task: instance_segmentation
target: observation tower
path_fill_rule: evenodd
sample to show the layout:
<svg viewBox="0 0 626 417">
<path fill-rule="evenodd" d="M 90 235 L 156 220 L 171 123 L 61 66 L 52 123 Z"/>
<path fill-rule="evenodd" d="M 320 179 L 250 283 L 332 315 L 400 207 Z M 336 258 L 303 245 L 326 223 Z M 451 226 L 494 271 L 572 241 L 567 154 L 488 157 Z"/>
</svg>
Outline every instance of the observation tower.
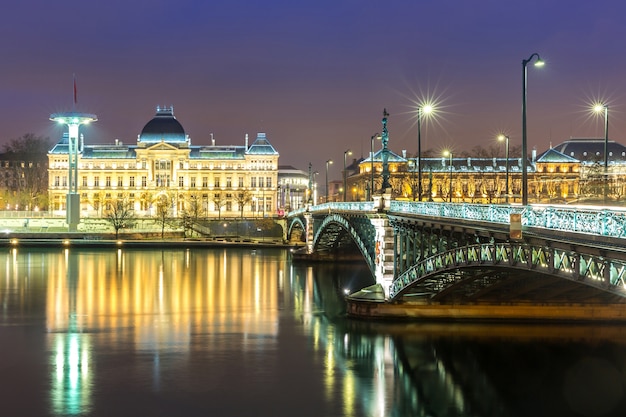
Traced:
<svg viewBox="0 0 626 417">
<path fill-rule="evenodd" d="M 50 120 L 57 122 L 57 123 L 67 125 L 68 129 L 68 192 L 66 198 L 66 219 L 69 231 L 76 231 L 80 220 L 80 196 L 78 192 L 78 158 L 79 152 L 82 152 L 82 142 L 79 150 L 79 126 L 97 121 L 97 116 L 94 114 L 82 113 L 75 111 L 76 103 L 76 84 L 74 81 L 74 110 L 70 112 L 54 113 L 50 115 Z"/>
</svg>

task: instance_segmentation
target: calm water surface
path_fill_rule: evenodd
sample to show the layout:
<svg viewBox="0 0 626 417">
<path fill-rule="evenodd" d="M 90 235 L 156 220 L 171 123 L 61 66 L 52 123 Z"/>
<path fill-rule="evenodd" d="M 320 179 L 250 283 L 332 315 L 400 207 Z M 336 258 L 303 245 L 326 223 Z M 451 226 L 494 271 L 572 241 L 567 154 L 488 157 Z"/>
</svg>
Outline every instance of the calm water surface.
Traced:
<svg viewBox="0 0 626 417">
<path fill-rule="evenodd" d="M 342 288 L 359 288 L 371 283 L 367 270 L 361 265 L 292 265 L 287 251 L 238 249 L 134 250 L 22 249 L 3 249 L 0 255 L 0 416 L 459 416 L 626 416 L 626 328 L 619 326 L 531 326 L 421 323 L 417 324 L 360 322 L 343 318 Z"/>
</svg>

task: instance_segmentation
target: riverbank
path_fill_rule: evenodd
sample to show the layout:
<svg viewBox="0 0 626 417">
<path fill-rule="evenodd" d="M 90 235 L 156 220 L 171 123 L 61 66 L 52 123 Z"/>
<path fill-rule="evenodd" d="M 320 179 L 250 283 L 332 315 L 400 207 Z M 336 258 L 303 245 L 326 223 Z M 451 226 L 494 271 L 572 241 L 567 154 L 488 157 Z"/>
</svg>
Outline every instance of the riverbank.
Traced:
<svg viewBox="0 0 626 417">
<path fill-rule="evenodd" d="M 382 300 L 372 300 L 358 299 L 348 296 L 346 300 L 346 312 L 349 317 L 368 320 L 391 320 L 426 321 L 505 321 L 528 322 L 601 322 L 626 323 L 626 304 L 550 304 L 538 305 L 530 303 L 492 304 L 441 304 L 422 302 L 390 302 Z"/>
<path fill-rule="evenodd" d="M 0 247 L 28 247 L 32 248 L 42 247 L 49 248 L 53 247 L 102 248 L 110 247 L 122 248 L 160 248 L 165 247 L 176 248 L 209 247 L 237 247 L 298 249 L 301 245 L 283 241 L 279 239 L 256 239 L 223 237 L 211 238 L 174 238 L 116 239 L 104 238 L 100 236 L 62 233 L 57 235 L 51 234 L 46 236 L 28 237 L 14 235 L 10 238 L 0 239 Z"/>
</svg>

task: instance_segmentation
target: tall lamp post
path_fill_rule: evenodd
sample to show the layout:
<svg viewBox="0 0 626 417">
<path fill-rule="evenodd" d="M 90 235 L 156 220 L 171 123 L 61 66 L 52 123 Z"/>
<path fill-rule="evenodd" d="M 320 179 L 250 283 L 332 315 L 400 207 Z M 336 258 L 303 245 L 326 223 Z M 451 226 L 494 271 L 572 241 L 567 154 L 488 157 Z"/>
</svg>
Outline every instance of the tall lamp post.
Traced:
<svg viewBox="0 0 626 417">
<path fill-rule="evenodd" d="M 328 175 L 329 165 L 333 163 L 333 161 L 329 159 L 329 160 L 326 161 L 326 179 L 325 177 L 326 185 L 326 201 L 324 202 L 328 203 L 329 201 L 329 186 Z"/>
<path fill-rule="evenodd" d="M 345 151 L 344 150 L 344 155 L 343 176 L 343 201 L 346 202 L 347 190 L 347 178 L 346 163 L 347 155 L 352 155 L 352 151 L 349 149 Z"/>
<path fill-rule="evenodd" d="M 422 113 L 427 114 L 431 113 L 433 109 L 432 105 L 427 104 L 423 106 L 418 107 L 417 119 L 418 139 L 417 161 L 418 169 L 418 201 L 422 201 L 422 168 L 421 157 L 422 153 L 421 148 L 421 123 Z"/>
<path fill-rule="evenodd" d="M 502 141 L 503 139 L 505 142 L 505 158 L 506 156 L 505 167 L 506 172 L 505 181 L 505 193 L 506 203 L 510 202 L 509 201 L 509 136 L 502 134 L 498 136 L 498 140 Z"/>
<path fill-rule="evenodd" d="M 449 180 L 449 188 L 450 202 L 452 202 L 453 185 L 452 180 L 452 169 L 453 155 L 452 151 L 444 151 L 444 156 L 449 156 L 449 173 L 450 171 Z"/>
<path fill-rule="evenodd" d="M 371 138 L 371 150 L 370 154 L 371 164 L 371 173 L 370 194 L 370 199 L 372 199 L 374 192 L 374 156 L 373 149 L 374 149 L 373 145 L 375 137 L 376 138 L 380 138 L 379 133 L 375 133 Z"/>
<path fill-rule="evenodd" d="M 599 103 L 594 106 L 594 111 L 597 113 L 604 112 L 604 160 L 604 199 L 606 200 L 608 193 L 608 105 L 603 103 Z"/>
<path fill-rule="evenodd" d="M 528 186 L 527 163 L 527 133 L 526 128 L 527 120 L 526 122 L 527 104 L 527 64 L 531 62 L 536 56 L 535 66 L 540 67 L 544 65 L 544 62 L 537 53 L 533 53 L 528 59 L 522 61 L 522 93 L 523 97 L 522 110 L 522 205 L 528 205 Z"/>
</svg>

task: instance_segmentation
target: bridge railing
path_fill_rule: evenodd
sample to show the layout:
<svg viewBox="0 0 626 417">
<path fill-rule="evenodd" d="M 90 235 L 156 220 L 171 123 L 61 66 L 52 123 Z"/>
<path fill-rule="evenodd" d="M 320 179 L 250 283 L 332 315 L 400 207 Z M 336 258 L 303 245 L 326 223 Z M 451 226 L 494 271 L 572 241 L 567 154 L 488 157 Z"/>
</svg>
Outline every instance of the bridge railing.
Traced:
<svg viewBox="0 0 626 417">
<path fill-rule="evenodd" d="M 522 226 L 549 229 L 619 238 L 626 238 L 626 208 L 611 207 L 613 208 L 589 206 L 567 206 L 534 204 L 525 207 L 520 205 L 494 204 L 490 205 L 465 203 L 418 202 L 404 201 L 390 201 L 389 212 L 459 219 L 473 220 L 496 223 L 510 224 L 510 214 L 522 214 Z M 377 209 L 372 201 L 366 202 L 330 202 L 290 212 L 287 216 L 295 216 L 307 211 L 316 212 L 350 211 L 363 212 L 373 212 Z"/>
</svg>

